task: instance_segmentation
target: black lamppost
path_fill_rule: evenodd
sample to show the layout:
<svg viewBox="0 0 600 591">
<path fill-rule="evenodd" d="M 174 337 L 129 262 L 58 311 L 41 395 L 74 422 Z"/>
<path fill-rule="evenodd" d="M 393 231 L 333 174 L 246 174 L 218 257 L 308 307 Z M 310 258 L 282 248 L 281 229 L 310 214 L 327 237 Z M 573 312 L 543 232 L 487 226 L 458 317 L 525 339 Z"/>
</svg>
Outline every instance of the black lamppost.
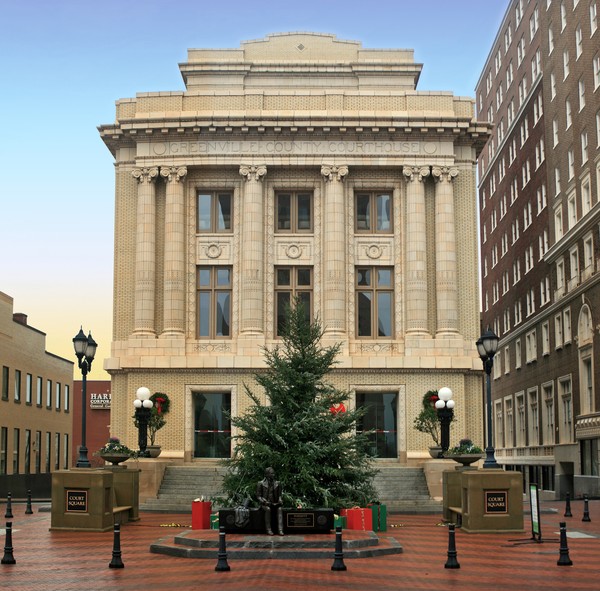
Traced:
<svg viewBox="0 0 600 591">
<path fill-rule="evenodd" d="M 495 455 L 495 450 L 493 444 L 492 410 L 491 387 L 491 374 L 493 366 L 493 358 L 498 349 L 499 340 L 496 334 L 488 328 L 476 343 L 477 347 L 486 375 L 486 393 L 487 415 L 487 437 L 486 458 L 483 465 L 483 469 L 488 468 L 498 469 L 502 467 L 496 462 Z"/>
<path fill-rule="evenodd" d="M 138 433 L 139 457 L 150 457 L 149 453 L 147 450 L 147 441 L 148 423 L 151 416 L 151 410 L 153 406 L 153 402 L 150 399 L 150 390 L 145 387 L 140 387 L 136 392 L 136 398 L 133 403 L 135 410 L 135 416 L 137 421 Z"/>
<path fill-rule="evenodd" d="M 91 333 L 86 337 L 81 327 L 79 332 L 73 339 L 74 350 L 78 360 L 78 365 L 82 374 L 82 395 L 81 416 L 82 414 L 81 442 L 78 459 L 76 463 L 76 467 L 90 468 L 91 465 L 88 459 L 88 450 L 86 446 L 86 381 L 87 375 L 91 368 L 97 348 L 97 344 L 92 337 Z"/>
<path fill-rule="evenodd" d="M 441 443 L 442 453 L 446 452 L 450 446 L 450 424 L 452 420 L 455 402 L 452 398 L 453 394 L 451 389 L 447 387 L 441 387 L 438 392 L 438 399 L 435 403 L 435 405 L 440 423 L 441 433 Z"/>
</svg>

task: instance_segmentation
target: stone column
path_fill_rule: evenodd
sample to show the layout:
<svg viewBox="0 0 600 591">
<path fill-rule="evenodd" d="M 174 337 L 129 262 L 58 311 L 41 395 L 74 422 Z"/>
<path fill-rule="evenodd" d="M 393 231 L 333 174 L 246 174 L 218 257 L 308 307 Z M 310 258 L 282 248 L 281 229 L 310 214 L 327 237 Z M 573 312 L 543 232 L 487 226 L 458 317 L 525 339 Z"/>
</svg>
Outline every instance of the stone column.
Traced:
<svg viewBox="0 0 600 591">
<path fill-rule="evenodd" d="M 454 335 L 458 333 L 458 299 L 457 276 L 456 237 L 454 206 L 453 180 L 458 174 L 458 168 L 433 167 L 432 174 L 436 182 L 435 209 L 436 277 L 437 313 L 437 331 L 436 336 Z"/>
<path fill-rule="evenodd" d="M 426 230 L 425 195 L 424 179 L 430 174 L 429 167 L 417 167 L 405 166 L 402 171 L 407 183 L 406 256 L 406 335 L 429 335 L 427 328 L 428 297 L 427 282 L 427 253 Z"/>
<path fill-rule="evenodd" d="M 239 172 L 246 180 L 242 198 L 242 246 L 241 269 L 240 302 L 240 326 L 242 334 L 264 334 L 264 309 L 263 305 L 264 295 L 264 237 L 265 233 L 264 224 L 264 202 L 262 181 L 267 172 L 266 165 L 251 166 L 241 165 Z"/>
<path fill-rule="evenodd" d="M 325 334 L 344 334 L 346 330 L 346 254 L 347 242 L 345 230 L 344 188 L 343 179 L 348 173 L 348 166 L 332 166 L 326 165 L 321 167 L 321 172 L 325 180 L 325 191 L 323 207 L 324 220 L 323 249 L 323 325 Z"/>
<path fill-rule="evenodd" d="M 164 268 L 164 295 L 163 330 L 161 336 L 166 337 L 182 337 L 184 333 L 185 311 L 184 288 L 185 266 L 185 242 L 184 191 L 183 180 L 187 173 L 187 167 L 162 167 L 159 172 L 166 182 L 165 237 Z"/>
<path fill-rule="evenodd" d="M 155 336 L 155 273 L 156 214 L 155 203 L 155 183 L 158 173 L 158 167 L 136 169 L 131 173 L 138 181 L 137 229 L 136 234 L 135 292 L 134 335 L 147 337 Z"/>
</svg>

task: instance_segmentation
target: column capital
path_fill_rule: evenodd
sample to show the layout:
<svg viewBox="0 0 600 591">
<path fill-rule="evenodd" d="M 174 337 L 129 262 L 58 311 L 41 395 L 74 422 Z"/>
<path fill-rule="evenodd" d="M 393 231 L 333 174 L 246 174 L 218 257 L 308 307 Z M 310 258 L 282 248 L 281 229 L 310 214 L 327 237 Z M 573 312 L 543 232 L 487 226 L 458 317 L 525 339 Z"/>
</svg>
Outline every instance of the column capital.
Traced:
<svg viewBox="0 0 600 591">
<path fill-rule="evenodd" d="M 187 167 L 160 167 L 160 175 L 168 182 L 173 182 L 177 183 L 181 181 L 187 174 Z"/>
<path fill-rule="evenodd" d="M 321 173 L 325 178 L 326 181 L 331 181 L 335 180 L 339 182 L 347 175 L 349 171 L 348 166 L 344 165 L 339 166 L 331 165 L 323 165 L 321 168 Z"/>
<path fill-rule="evenodd" d="M 430 175 L 430 167 L 428 166 L 417 167 L 417 166 L 405 166 L 401 169 L 403 174 L 409 182 L 414 180 L 421 181 Z"/>
<path fill-rule="evenodd" d="M 436 166 L 432 168 L 432 176 L 438 181 L 445 181 L 450 182 L 459 174 L 458 168 L 454 167 L 438 167 Z"/>
<path fill-rule="evenodd" d="M 147 183 L 151 183 L 155 181 L 158 175 L 158 167 L 152 167 L 150 168 L 137 168 L 132 171 L 132 175 L 140 184 Z"/>
<path fill-rule="evenodd" d="M 262 177 L 267 174 L 267 167 L 264 165 L 255 166 L 253 165 L 241 165 L 239 170 L 239 174 L 244 177 L 246 181 L 263 181 Z"/>
</svg>

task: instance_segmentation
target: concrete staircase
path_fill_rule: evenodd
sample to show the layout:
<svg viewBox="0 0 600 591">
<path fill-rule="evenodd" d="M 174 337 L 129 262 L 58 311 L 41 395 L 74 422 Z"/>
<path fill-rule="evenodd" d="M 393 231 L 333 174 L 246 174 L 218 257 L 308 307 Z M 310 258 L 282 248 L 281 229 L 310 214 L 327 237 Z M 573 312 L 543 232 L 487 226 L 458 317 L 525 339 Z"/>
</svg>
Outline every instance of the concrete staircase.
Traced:
<svg viewBox="0 0 600 591">
<path fill-rule="evenodd" d="M 221 482 L 226 469 L 219 466 L 186 465 L 167 467 L 156 499 L 149 499 L 140 506 L 140 510 L 153 511 L 187 513 L 191 512 L 192 500 L 203 496 L 206 500 L 221 493 Z M 374 481 L 375 486 L 379 493 L 380 501 L 386 504 L 389 512 L 418 513 L 441 513 L 441 502 L 432 500 L 430 496 L 422 469 L 395 465 L 376 465 L 379 472 Z"/>
</svg>

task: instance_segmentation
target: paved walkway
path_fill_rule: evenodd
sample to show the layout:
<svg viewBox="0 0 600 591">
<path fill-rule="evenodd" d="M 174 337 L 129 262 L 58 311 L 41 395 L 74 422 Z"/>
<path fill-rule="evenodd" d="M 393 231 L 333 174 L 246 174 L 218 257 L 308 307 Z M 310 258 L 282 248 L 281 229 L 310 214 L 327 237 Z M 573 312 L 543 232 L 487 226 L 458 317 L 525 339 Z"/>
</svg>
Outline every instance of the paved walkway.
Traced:
<svg viewBox="0 0 600 591">
<path fill-rule="evenodd" d="M 50 513 L 40 512 L 34 504 L 34 515 L 25 515 L 25 505 L 13 504 L 13 552 L 16 565 L 0 565 L 0 589 L 13 589 L 21 591 L 109 590 L 128 591 L 137 590 L 150 591 L 167 589 L 171 591 L 206 589 L 278 591 L 327 589 L 350 590 L 424 590 L 459 589 L 463 591 L 489 589 L 543 591 L 595 590 L 600 588 L 600 500 L 592 500 L 589 505 L 591 522 L 582 522 L 583 501 L 572 501 L 572 518 L 564 518 L 564 503 L 542 503 L 541 523 L 543 543 L 514 544 L 513 539 L 526 540 L 530 537 L 529 515 L 525 517 L 525 534 L 470 534 L 457 530 L 456 545 L 460 570 L 444 569 L 448 548 L 448 528 L 440 525 L 440 515 L 391 515 L 387 535 L 394 537 L 403 545 L 404 553 L 395 556 L 345 560 L 347 572 L 331 572 L 333 558 L 312 560 L 229 560 L 230 572 L 215 572 L 216 559 L 191 559 L 152 554 L 148 550 L 151 543 L 189 528 L 192 515 L 143 513 L 139 522 L 124 525 L 121 531 L 122 569 L 108 569 L 113 547 L 113 533 L 50 532 Z M 569 555 L 573 566 L 556 566 L 559 555 L 559 524 L 562 520 L 567 523 Z M 0 553 L 5 547 L 5 532 L 0 528 Z M 4 526 L 4 505 L 0 505 L 0 523 Z M 553 508 L 558 512 L 551 514 L 546 512 Z"/>
</svg>

